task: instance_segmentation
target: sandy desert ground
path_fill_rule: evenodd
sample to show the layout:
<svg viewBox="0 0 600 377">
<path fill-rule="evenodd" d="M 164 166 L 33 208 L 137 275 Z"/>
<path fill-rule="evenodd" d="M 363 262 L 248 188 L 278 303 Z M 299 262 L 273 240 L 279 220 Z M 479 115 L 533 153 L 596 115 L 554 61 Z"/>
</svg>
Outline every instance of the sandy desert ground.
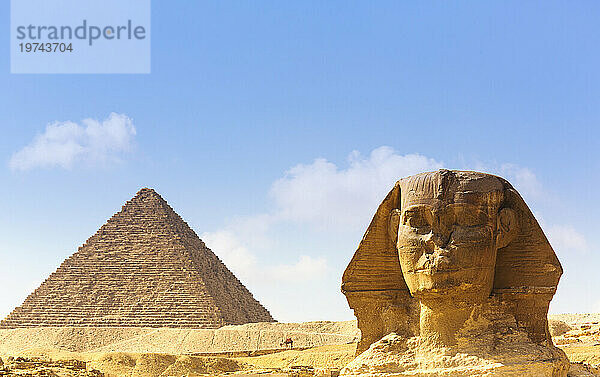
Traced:
<svg viewBox="0 0 600 377">
<path fill-rule="evenodd" d="M 217 330 L 164 329 L 136 328 L 36 328 L 0 330 L 0 375 L 59 376 L 141 376 L 145 377 L 219 375 L 247 376 L 252 375 L 306 376 L 312 375 L 333 376 L 353 358 L 360 333 L 354 321 L 338 322 L 321 321 L 295 324 L 275 323 L 259 323 L 236 326 L 227 326 Z M 565 351 L 573 364 L 569 376 L 583 376 L 600 375 L 600 313 L 594 314 L 563 314 L 550 316 L 550 328 L 555 344 Z M 281 343 L 287 336 L 294 340 L 294 349 L 286 350 Z"/>
</svg>

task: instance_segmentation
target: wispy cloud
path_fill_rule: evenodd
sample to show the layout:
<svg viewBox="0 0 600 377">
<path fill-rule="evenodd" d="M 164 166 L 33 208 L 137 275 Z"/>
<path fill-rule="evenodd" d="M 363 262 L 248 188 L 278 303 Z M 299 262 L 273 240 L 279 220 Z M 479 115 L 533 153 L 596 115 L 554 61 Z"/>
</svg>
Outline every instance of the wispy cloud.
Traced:
<svg viewBox="0 0 600 377">
<path fill-rule="evenodd" d="M 348 166 L 344 169 L 322 158 L 316 159 L 311 164 L 298 164 L 287 171 L 284 176 L 273 183 L 269 193 L 274 205 L 272 211 L 243 218 L 238 218 L 223 229 L 213 232 L 203 234 L 203 238 L 233 268 L 237 268 L 241 271 L 249 270 L 257 258 L 249 250 L 258 244 L 262 246 L 274 244 L 268 235 L 270 230 L 279 224 L 305 224 L 315 229 L 324 230 L 333 230 L 344 233 L 362 231 L 379 203 L 398 178 L 424 171 L 435 170 L 442 167 L 442 163 L 418 154 L 399 155 L 392 148 L 384 146 L 372 151 L 369 156 L 363 157 L 357 152 L 352 152 L 348 158 Z M 309 259 L 303 259 L 304 264 L 308 263 Z M 315 260 L 326 260 L 320 257 Z M 239 239 L 246 240 L 242 244 Z"/>
<path fill-rule="evenodd" d="M 481 162 L 475 162 L 471 168 L 478 171 L 486 172 L 500 176 L 508 180 L 523 197 L 526 201 L 533 200 L 538 200 L 547 198 L 549 194 L 544 188 L 535 173 L 528 168 L 512 163 L 506 163 L 498 164 L 494 163 L 490 164 Z"/>
<path fill-rule="evenodd" d="M 246 246 L 241 243 L 233 231 L 227 230 L 219 230 L 215 232 L 204 232 L 200 237 L 212 251 L 216 253 L 233 273 L 244 280 L 250 280 L 254 281 L 258 276 L 255 268 L 257 265 L 257 259 L 255 255 L 250 252 Z"/>
<path fill-rule="evenodd" d="M 14 171 L 18 170 L 23 171 L 38 168 L 52 168 L 56 167 L 69 169 L 78 164 L 84 164 L 93 165 L 101 163 L 108 163 L 118 161 L 123 153 L 131 151 L 136 133 L 132 120 L 124 114 L 111 113 L 105 120 L 101 121 L 94 119 L 85 119 L 79 124 L 71 121 L 61 122 L 56 121 L 47 125 L 45 131 L 37 136 L 26 146 L 12 155 L 9 161 L 9 168 Z"/>
<path fill-rule="evenodd" d="M 210 249 L 217 252 L 219 256 L 228 267 L 235 275 L 252 284 L 269 284 L 292 283 L 301 283 L 324 276 L 327 270 L 327 261 L 325 257 L 319 257 L 315 258 L 307 255 L 300 255 L 297 260 L 291 263 L 279 263 L 267 265 L 259 264 L 256 256 L 247 249 L 233 232 L 224 230 L 211 233 L 205 233 L 200 236 Z"/>
<path fill-rule="evenodd" d="M 399 178 L 420 172 L 436 170 L 444 166 L 442 162 L 417 154 L 399 155 L 391 147 L 383 146 L 373 150 L 367 158 L 355 151 L 349 155 L 347 168 L 340 168 L 333 163 L 323 159 L 316 159 L 310 164 L 299 164 L 288 170 L 283 177 L 273 184 L 270 193 L 277 206 L 273 214 L 278 220 L 306 223 L 319 227 L 335 228 L 347 230 L 363 226 L 381 200 Z"/>
<path fill-rule="evenodd" d="M 481 163 L 476 163 L 477 170 L 487 171 L 503 177 L 507 179 L 523 197 L 527 203 L 532 209 L 536 218 L 543 229 L 554 250 L 560 254 L 567 252 L 585 252 L 589 251 L 589 245 L 584 234 L 575 227 L 569 224 L 564 224 L 552 222 L 547 222 L 542 213 L 533 208 L 541 202 L 546 202 L 552 204 L 556 199 L 555 194 L 549 191 L 542 183 L 533 171 L 528 168 L 511 163 L 497 164 L 489 165 Z"/>
<path fill-rule="evenodd" d="M 542 197 L 546 194 L 541 183 L 535 174 L 530 169 L 513 164 L 505 163 L 500 166 L 499 171 L 500 175 L 510 180 L 514 186 L 524 197 L 528 197 L 538 199 Z"/>
<path fill-rule="evenodd" d="M 574 227 L 570 225 L 553 225 L 545 227 L 547 237 L 554 249 L 558 253 L 563 253 L 566 251 L 587 252 L 589 249 L 588 243 L 584 234 L 579 231 Z"/>
</svg>

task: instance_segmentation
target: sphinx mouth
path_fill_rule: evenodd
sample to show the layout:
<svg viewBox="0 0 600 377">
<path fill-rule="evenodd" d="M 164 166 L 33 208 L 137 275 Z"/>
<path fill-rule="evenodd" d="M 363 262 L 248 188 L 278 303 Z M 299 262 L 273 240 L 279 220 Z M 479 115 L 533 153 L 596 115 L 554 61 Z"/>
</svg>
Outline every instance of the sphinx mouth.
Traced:
<svg viewBox="0 0 600 377">
<path fill-rule="evenodd" d="M 459 269 L 457 268 L 445 268 L 431 267 L 429 268 L 419 268 L 414 270 L 415 273 L 431 274 L 444 273 L 450 273 L 459 271 Z"/>
<path fill-rule="evenodd" d="M 420 257 L 414 272 L 420 273 L 428 273 L 449 272 L 453 272 L 459 270 L 453 262 L 451 257 L 445 255 L 435 254 L 425 254 Z"/>
</svg>

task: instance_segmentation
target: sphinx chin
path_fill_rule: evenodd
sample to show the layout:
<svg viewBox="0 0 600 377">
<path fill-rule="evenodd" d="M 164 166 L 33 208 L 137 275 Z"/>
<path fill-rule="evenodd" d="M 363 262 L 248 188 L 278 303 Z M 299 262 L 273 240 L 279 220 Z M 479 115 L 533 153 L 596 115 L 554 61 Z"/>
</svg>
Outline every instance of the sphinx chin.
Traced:
<svg viewBox="0 0 600 377">
<path fill-rule="evenodd" d="M 460 271 L 449 271 L 437 271 L 433 273 L 425 272 L 417 272 L 411 279 L 407 279 L 411 294 L 415 298 L 432 298 L 458 300 L 462 298 L 471 300 L 474 296 L 482 300 L 489 296 L 492 288 L 491 281 L 485 281 L 488 279 L 482 279 L 481 276 L 464 278 L 464 273 Z"/>
<path fill-rule="evenodd" d="M 433 300 L 443 303 L 443 302 L 450 301 L 457 303 L 462 302 L 480 302 L 486 299 L 490 294 L 490 290 L 486 286 L 468 283 L 464 283 L 457 286 L 449 286 L 443 281 L 439 282 L 431 282 L 422 286 L 411 292 L 412 298 L 424 300 L 429 302 Z"/>
</svg>

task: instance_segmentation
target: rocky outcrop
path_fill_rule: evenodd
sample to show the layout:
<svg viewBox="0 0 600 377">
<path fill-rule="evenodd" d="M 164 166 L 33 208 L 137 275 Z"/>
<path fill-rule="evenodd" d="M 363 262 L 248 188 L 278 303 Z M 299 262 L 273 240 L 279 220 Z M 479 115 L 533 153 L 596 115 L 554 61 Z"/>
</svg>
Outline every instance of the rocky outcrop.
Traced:
<svg viewBox="0 0 600 377">
<path fill-rule="evenodd" d="M 572 363 L 571 371 L 569 372 L 569 376 L 581 376 L 600 375 L 600 313 L 588 313 L 586 314 L 562 314 L 550 315 L 549 321 L 554 343 L 565 352 Z"/>
<path fill-rule="evenodd" d="M 549 320 L 548 322 L 550 334 L 553 338 L 554 337 L 560 336 L 572 330 L 574 328 L 568 324 L 562 321 L 558 320 Z"/>
<path fill-rule="evenodd" d="M 90 238 L 78 251 L 63 262 L 25 301 L 0 323 L 0 328 L 70 326 L 168 327 L 183 328 L 217 328 L 224 325 L 274 321 L 271 315 L 198 237 L 195 233 L 154 190 L 144 188 Z"/>
<path fill-rule="evenodd" d="M 493 376 L 516 377 L 566 376 L 569 365 L 561 351 L 555 348 L 532 344 L 525 333 L 516 333 L 499 340 L 481 339 L 482 341 L 474 342 L 469 338 L 469 345 L 459 351 L 454 347 L 436 346 L 423 347 L 418 337 L 407 339 L 394 333 L 391 333 L 372 344 L 368 350 L 362 353 L 344 368 L 341 375 L 366 377 L 371 376 L 405 376 L 428 377 L 448 376 L 457 377 L 489 377 Z"/>
</svg>

